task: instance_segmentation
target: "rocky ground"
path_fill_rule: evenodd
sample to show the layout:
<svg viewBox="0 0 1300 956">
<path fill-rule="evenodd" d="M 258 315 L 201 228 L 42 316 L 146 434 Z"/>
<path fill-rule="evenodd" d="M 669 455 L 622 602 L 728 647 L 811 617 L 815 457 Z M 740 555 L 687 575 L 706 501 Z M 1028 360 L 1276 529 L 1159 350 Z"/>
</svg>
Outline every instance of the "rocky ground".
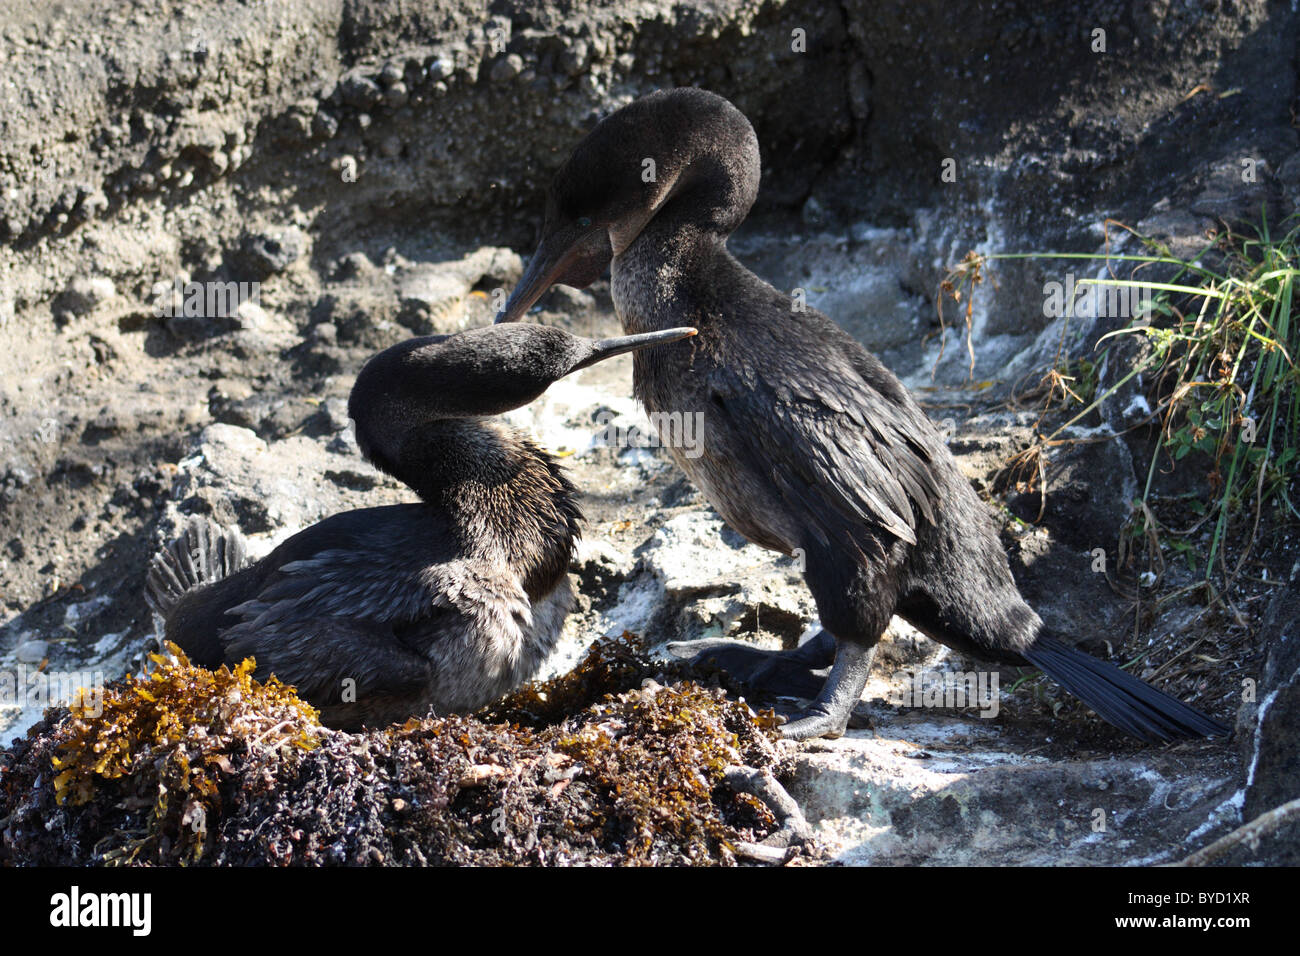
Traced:
<svg viewBox="0 0 1300 956">
<path fill-rule="evenodd" d="M 629 6 L 294 0 L 255 4 L 73 1 L 7 11 L 0 35 L 0 507 L 0 670 L 119 674 L 139 665 L 154 628 L 139 593 L 148 557 L 188 513 L 238 525 L 261 550 L 330 512 L 410 497 L 359 459 L 344 410 L 353 375 L 372 352 L 410 335 L 486 324 L 531 249 L 546 177 L 597 116 L 657 86 L 698 83 L 730 97 L 756 124 L 766 165 L 759 208 L 731 245 L 750 267 L 780 288 L 797 288 L 896 369 L 945 429 L 964 470 L 1003 519 L 1004 539 L 1023 592 L 1053 627 L 1127 663 L 1174 694 L 1237 726 L 1237 739 L 1156 749 L 1131 742 L 1044 684 L 1003 670 L 998 712 L 893 705 L 916 668 L 957 674 L 982 668 L 893 624 L 858 728 L 842 740 L 791 746 L 788 784 L 833 859 L 849 863 L 1148 863 L 1174 861 L 1296 795 L 1295 612 L 1295 528 L 1265 527 L 1256 587 L 1229 612 L 1184 600 L 1156 603 L 1186 580 L 1175 567 L 1153 592 L 1138 587 L 1131 569 L 1094 574 L 1094 549 L 1113 555 L 1151 451 L 1150 434 L 1129 428 L 1146 382 L 1084 421 L 1050 454 L 1046 502 L 998 475 L 1030 441 L 1044 402 L 1034 388 L 1059 351 L 1087 355 L 1105 323 L 1044 318 L 1042 284 L 1063 270 L 1040 264 L 1001 268 L 975 299 L 970 356 L 950 301 L 941 335 L 936 307 L 941 279 L 968 250 L 1135 251 L 1105 219 L 1119 219 L 1192 254 L 1221 221 L 1293 212 L 1300 179 L 1293 115 L 1297 16 L 1274 5 L 1005 4 L 956 24 L 940 4 L 727 2 L 700 9 L 652 2 Z M 574 571 L 582 602 L 547 673 L 565 672 L 600 635 L 645 634 L 664 656 L 674 640 L 727 636 L 789 647 L 814 628 L 815 609 L 793 566 L 732 534 L 659 449 L 623 440 L 651 430 L 631 398 L 627 358 L 576 374 L 510 418 L 568 461 L 589 520 Z M 592 334 L 618 328 L 605 282 L 581 293 L 557 289 L 534 318 Z M 231 281 L 256 294 L 229 315 L 185 308 L 188 292 Z M 1285 829 L 1227 861 L 1286 861 L 1297 843 Z M 39 719 L 40 701 L 0 709 L 6 738 Z M 1094 23 L 1107 29 L 1107 53 L 1090 53 Z"/>
</svg>

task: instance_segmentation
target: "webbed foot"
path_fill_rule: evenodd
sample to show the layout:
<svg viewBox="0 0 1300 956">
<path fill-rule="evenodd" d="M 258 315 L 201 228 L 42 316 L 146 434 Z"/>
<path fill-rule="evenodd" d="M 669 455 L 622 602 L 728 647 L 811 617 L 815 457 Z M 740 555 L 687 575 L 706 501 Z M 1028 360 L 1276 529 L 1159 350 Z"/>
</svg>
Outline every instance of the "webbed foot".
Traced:
<svg viewBox="0 0 1300 956">
<path fill-rule="evenodd" d="M 819 737 L 835 738 L 842 737 L 847 729 L 866 683 L 875 653 L 875 645 L 868 646 L 854 642 L 842 642 L 836 647 L 835 663 L 818 696 L 809 707 L 781 726 L 780 732 L 784 738 L 791 740 L 804 740 Z"/>
<path fill-rule="evenodd" d="M 681 656 L 689 656 L 691 665 L 698 668 L 713 667 L 724 671 L 735 680 L 754 691 L 776 696 L 815 698 L 823 688 L 825 676 L 816 672 L 832 665 L 835 652 L 835 639 L 824 630 L 797 648 L 789 651 L 772 651 L 754 647 L 739 641 L 705 640 L 670 644 L 669 650 Z"/>
<path fill-rule="evenodd" d="M 833 739 L 843 736 L 847 729 L 860 730 L 872 730 L 874 725 L 870 704 L 866 701 L 861 701 L 850 710 L 842 728 L 837 722 L 833 722 L 833 716 L 823 709 L 814 707 L 784 710 L 776 706 L 776 713 L 785 720 L 778 731 L 785 739 L 802 740 L 822 737 Z"/>
</svg>

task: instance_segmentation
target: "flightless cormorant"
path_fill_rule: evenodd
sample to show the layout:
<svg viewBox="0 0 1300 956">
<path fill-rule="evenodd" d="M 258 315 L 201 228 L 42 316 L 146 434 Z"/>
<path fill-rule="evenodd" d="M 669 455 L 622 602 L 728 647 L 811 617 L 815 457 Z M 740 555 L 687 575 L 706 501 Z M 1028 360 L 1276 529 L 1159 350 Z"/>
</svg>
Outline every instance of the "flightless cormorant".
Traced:
<svg viewBox="0 0 1300 956">
<path fill-rule="evenodd" d="M 793 739 L 841 735 L 865 685 L 877 642 L 895 613 L 937 641 L 986 660 L 1041 669 L 1111 723 L 1147 741 L 1227 734 L 1229 728 L 1053 635 L 1018 591 L 989 511 L 963 476 L 936 428 L 896 377 L 873 355 L 816 309 L 793 310 L 791 297 L 752 274 L 729 253 L 725 240 L 743 221 L 758 194 L 760 165 L 757 137 L 745 116 L 720 95 L 686 87 L 652 93 L 609 115 L 580 142 L 551 182 L 540 245 L 497 322 L 516 322 L 553 283 L 584 287 L 611 267 L 613 301 L 626 332 L 638 333 L 686 325 L 698 328 L 698 336 L 634 357 L 634 390 L 648 411 L 702 415 L 703 434 L 689 455 L 669 444 L 670 453 L 727 522 L 751 542 L 786 554 L 801 553 L 824 631 L 795 652 L 768 652 L 737 644 L 700 653 L 754 686 L 816 697 L 811 706 L 782 728 Z M 824 684 L 811 671 L 832 664 Z"/>
<path fill-rule="evenodd" d="M 191 519 L 180 537 L 152 560 L 145 597 L 165 622 L 165 632 L 195 663 L 212 668 L 254 656 L 259 678 L 273 673 L 321 711 L 324 723 L 348 729 L 382 725 L 427 713 L 470 712 L 515 689 L 533 676 L 554 647 L 574 597 L 566 574 L 580 521 L 575 490 L 553 458 L 516 430 L 487 418 L 536 400 L 557 379 L 606 358 L 690 336 L 694 329 L 676 328 L 593 341 L 548 326 L 497 326 L 408 340 L 371 357 L 356 380 L 348 403 L 358 445 L 366 459 L 412 488 L 421 501 L 338 513 L 292 536 L 259 561 L 247 562 L 242 537 L 205 519 Z"/>
</svg>

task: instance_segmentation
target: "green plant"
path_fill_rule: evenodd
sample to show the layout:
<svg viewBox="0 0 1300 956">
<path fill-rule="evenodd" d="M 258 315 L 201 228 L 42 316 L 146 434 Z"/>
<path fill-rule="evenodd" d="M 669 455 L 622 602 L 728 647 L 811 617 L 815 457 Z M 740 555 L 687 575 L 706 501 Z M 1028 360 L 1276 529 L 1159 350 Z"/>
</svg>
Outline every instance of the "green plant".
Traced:
<svg viewBox="0 0 1300 956">
<path fill-rule="evenodd" d="M 1194 567 L 1197 563 L 1190 536 L 1212 521 L 1203 582 L 1209 586 L 1217 566 L 1224 588 L 1239 575 L 1252 548 L 1262 514 L 1271 507 L 1281 511 L 1283 520 L 1300 519 L 1291 491 L 1300 459 L 1300 373 L 1295 362 L 1300 346 L 1295 283 L 1300 275 L 1300 224 L 1278 237 L 1271 232 L 1265 215 L 1251 236 L 1224 230 L 1201 254 L 1189 260 L 1176 257 L 1157 243 L 1139 235 L 1150 254 L 1138 255 L 1051 253 L 968 255 L 946 278 L 940 290 L 971 309 L 970 292 L 984 280 L 987 262 L 1002 259 L 1080 259 L 1106 262 L 1111 278 L 1081 280 L 1078 285 L 1115 286 L 1149 295 L 1144 313 L 1097 343 L 1103 355 L 1090 367 L 1060 354 L 1045 378 L 1049 405 L 1055 395 L 1085 407 L 1018 457 L 1016 467 L 1041 460 L 1043 449 L 1063 441 L 1060 433 L 1086 416 L 1138 374 L 1151 371 L 1158 386 L 1151 420 L 1159 421 L 1160 439 L 1148 467 L 1145 485 L 1127 530 L 1133 541 L 1120 543 L 1122 551 L 1144 538 L 1158 560 L 1161 541 L 1166 541 Z M 1209 458 L 1209 500 L 1189 503 L 1197 518 L 1190 527 L 1176 532 L 1161 526 L 1154 513 L 1154 479 L 1163 453 L 1173 469 L 1195 450 Z M 1143 336 L 1150 346 L 1117 383 L 1096 394 L 1096 372 L 1110 347 L 1106 343 L 1121 336 Z M 1232 531 L 1245 532 L 1244 518 L 1250 529 L 1231 565 L 1226 554 Z M 1173 273 L 1166 281 L 1146 281 L 1132 276 L 1158 265 Z M 1131 278 L 1113 278 L 1113 264 L 1132 265 Z M 1220 264 L 1210 269 L 1200 262 L 1212 247 Z"/>
</svg>

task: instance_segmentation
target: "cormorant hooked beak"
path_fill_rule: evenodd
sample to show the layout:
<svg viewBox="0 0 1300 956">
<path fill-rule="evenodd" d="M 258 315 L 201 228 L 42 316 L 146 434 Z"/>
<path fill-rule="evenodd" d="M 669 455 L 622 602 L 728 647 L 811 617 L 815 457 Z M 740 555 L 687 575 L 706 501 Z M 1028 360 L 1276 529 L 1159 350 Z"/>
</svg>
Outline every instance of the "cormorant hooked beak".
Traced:
<svg viewBox="0 0 1300 956">
<path fill-rule="evenodd" d="M 698 330 L 691 327 L 679 327 L 665 330 L 615 337 L 591 342 L 591 353 L 576 363 L 570 371 L 574 371 L 585 368 L 605 359 L 624 353 L 695 336 Z M 513 321 L 508 319 L 498 319 L 498 321 Z"/>
<path fill-rule="evenodd" d="M 517 322 L 552 285 L 559 283 L 581 289 L 598 279 L 611 262 L 613 253 L 607 229 L 599 226 L 593 228 L 588 221 L 585 227 L 578 226 L 560 229 L 544 237 L 523 275 L 495 323 Z"/>
</svg>

